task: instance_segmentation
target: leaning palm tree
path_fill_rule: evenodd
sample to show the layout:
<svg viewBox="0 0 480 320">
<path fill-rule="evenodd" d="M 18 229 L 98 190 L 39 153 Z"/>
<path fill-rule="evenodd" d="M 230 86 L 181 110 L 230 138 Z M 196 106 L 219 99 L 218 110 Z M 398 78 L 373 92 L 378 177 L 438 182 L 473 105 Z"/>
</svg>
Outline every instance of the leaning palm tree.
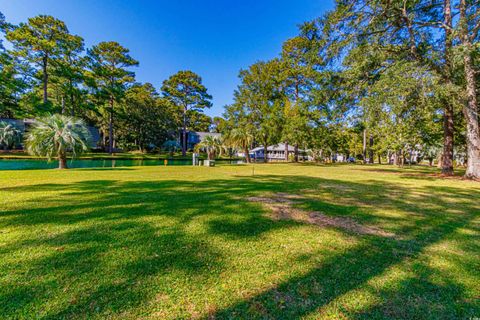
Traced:
<svg viewBox="0 0 480 320">
<path fill-rule="evenodd" d="M 203 140 L 195 146 L 195 150 L 198 151 L 204 149 L 207 153 L 208 160 L 214 160 L 217 154 L 221 154 L 224 148 L 222 141 L 218 136 L 208 135 L 206 136 L 205 136 Z"/>
<path fill-rule="evenodd" d="M 22 132 L 13 125 L 9 123 L 4 121 L 0 121 L 0 145 L 1 147 L 2 145 L 5 150 L 10 148 L 20 141 L 21 133 Z"/>
<path fill-rule="evenodd" d="M 250 163 L 251 161 L 249 153 L 249 148 L 253 142 L 254 138 L 252 134 L 245 128 L 241 127 L 242 128 L 236 128 L 230 131 L 227 137 L 228 144 L 233 147 L 237 147 L 242 149 L 244 151 L 247 163 Z"/>
<path fill-rule="evenodd" d="M 31 130 L 27 133 L 26 143 L 27 151 L 32 154 L 45 157 L 50 161 L 54 158 L 57 158 L 59 162 L 59 169 L 67 169 L 67 152 L 71 152 L 73 158 L 80 153 L 88 150 L 88 142 L 90 139 L 90 134 L 83 120 L 78 119 L 71 117 L 56 114 L 51 116 L 45 117 L 37 120 Z"/>
</svg>

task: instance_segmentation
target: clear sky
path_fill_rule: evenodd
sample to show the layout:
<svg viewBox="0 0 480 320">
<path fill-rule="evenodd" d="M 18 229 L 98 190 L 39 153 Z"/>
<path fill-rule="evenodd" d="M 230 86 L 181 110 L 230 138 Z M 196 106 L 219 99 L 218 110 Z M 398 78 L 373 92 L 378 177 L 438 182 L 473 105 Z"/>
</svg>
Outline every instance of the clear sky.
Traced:
<svg viewBox="0 0 480 320">
<path fill-rule="evenodd" d="M 201 75 L 205 84 L 213 96 L 214 106 L 205 113 L 212 115 L 221 115 L 224 105 L 231 103 L 233 92 L 238 83 L 238 71 L 259 60 L 274 58 L 280 51 L 283 41 L 297 34 L 297 26 L 303 22 L 316 18 L 333 7 L 332 0 L 156 0 L 0 0 L 0 10 L 9 22 L 18 23 L 38 14 L 49 14 L 65 21 L 71 32 L 84 37 L 87 48 L 101 41 L 116 41 L 131 50 L 131 55 L 140 62 L 139 68 L 134 68 L 138 81 L 151 83 L 159 90 L 163 80 L 179 70 L 189 69 Z"/>
</svg>

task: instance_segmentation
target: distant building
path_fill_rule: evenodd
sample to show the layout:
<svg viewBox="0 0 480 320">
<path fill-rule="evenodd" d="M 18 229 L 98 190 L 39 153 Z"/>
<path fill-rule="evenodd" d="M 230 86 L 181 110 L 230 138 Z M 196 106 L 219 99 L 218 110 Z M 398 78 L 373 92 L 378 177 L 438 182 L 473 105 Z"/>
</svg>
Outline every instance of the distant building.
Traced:
<svg viewBox="0 0 480 320">
<path fill-rule="evenodd" d="M 187 131 L 187 150 L 192 149 L 199 143 L 207 136 L 214 136 L 221 137 L 221 133 L 203 132 Z M 183 142 L 182 136 L 182 132 L 180 130 L 178 141 L 180 146 L 182 146 Z"/>
<path fill-rule="evenodd" d="M 269 146 L 267 148 L 267 161 L 285 161 L 285 143 L 280 143 L 275 145 Z M 264 155 L 265 150 L 263 146 L 260 146 L 251 150 L 250 151 L 250 158 L 258 160 L 265 160 L 265 153 Z M 306 151 L 298 148 L 298 154 L 299 160 L 307 160 Z M 291 145 L 288 145 L 288 158 L 295 156 L 295 147 Z"/>
<path fill-rule="evenodd" d="M 11 124 L 15 126 L 17 129 L 21 131 L 22 135 L 32 126 L 35 121 L 35 119 L 24 119 L 22 120 L 18 119 L 0 118 L 0 121 L 6 122 Z M 90 133 L 91 139 L 90 147 L 92 148 L 96 148 L 97 147 L 100 140 L 100 134 L 98 129 L 92 126 L 87 126 L 87 130 L 88 129 Z"/>
</svg>

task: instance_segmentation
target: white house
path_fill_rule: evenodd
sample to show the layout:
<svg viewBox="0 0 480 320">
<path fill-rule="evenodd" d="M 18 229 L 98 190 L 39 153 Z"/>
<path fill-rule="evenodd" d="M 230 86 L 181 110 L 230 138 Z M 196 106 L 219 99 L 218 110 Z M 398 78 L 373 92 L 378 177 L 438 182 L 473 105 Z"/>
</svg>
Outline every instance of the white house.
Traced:
<svg viewBox="0 0 480 320">
<path fill-rule="evenodd" d="M 285 143 L 278 143 L 280 144 L 269 146 L 267 148 L 267 160 L 272 161 L 285 161 Z M 250 151 L 250 158 L 258 160 L 264 160 L 265 158 L 264 152 L 265 150 L 263 146 L 260 146 L 251 150 Z M 298 148 L 298 156 L 300 160 L 306 160 L 307 158 L 304 150 Z M 293 157 L 295 153 L 295 149 L 293 145 L 288 145 L 288 155 Z"/>
</svg>

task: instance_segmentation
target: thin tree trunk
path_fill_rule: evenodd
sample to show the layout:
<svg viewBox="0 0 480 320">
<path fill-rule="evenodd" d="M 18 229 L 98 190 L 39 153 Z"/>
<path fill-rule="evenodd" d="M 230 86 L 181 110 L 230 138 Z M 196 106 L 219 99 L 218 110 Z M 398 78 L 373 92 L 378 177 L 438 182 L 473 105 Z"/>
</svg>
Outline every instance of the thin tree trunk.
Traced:
<svg viewBox="0 0 480 320">
<path fill-rule="evenodd" d="M 441 165 L 443 175 L 453 175 L 453 157 L 454 135 L 454 117 L 453 106 L 450 104 L 448 102 L 444 108 L 444 119 L 443 126 L 444 132 L 443 149 Z"/>
<path fill-rule="evenodd" d="M 247 163 L 251 163 L 251 159 L 249 154 L 249 150 L 248 147 L 245 147 L 244 149 L 246 161 Z"/>
<path fill-rule="evenodd" d="M 372 164 L 374 163 L 374 158 L 373 160 L 374 155 L 373 148 L 374 144 L 374 140 L 373 135 L 370 135 L 369 138 L 369 163 Z"/>
<path fill-rule="evenodd" d="M 364 129 L 363 132 L 363 151 L 362 149 L 363 155 L 363 163 L 365 164 L 367 163 L 366 158 L 367 154 L 367 150 L 366 133 L 366 129 Z"/>
<path fill-rule="evenodd" d="M 71 111 L 71 113 L 72 118 L 75 114 L 74 98 L 74 95 L 72 91 L 70 94 Z"/>
<path fill-rule="evenodd" d="M 288 144 L 288 141 L 285 141 L 285 161 L 288 162 L 289 160 Z"/>
<path fill-rule="evenodd" d="M 48 89 L 47 91 L 48 85 L 48 74 L 47 70 L 48 60 L 48 55 L 45 55 L 43 58 L 42 64 L 43 68 L 43 103 L 46 104 L 47 104 L 48 100 Z"/>
<path fill-rule="evenodd" d="M 441 168 L 439 169 L 443 168 L 443 159 L 444 161 L 443 151 L 437 158 L 437 168 Z"/>
<path fill-rule="evenodd" d="M 186 156 L 187 145 L 186 130 L 186 115 L 187 109 L 185 106 L 183 114 L 183 120 L 182 137 L 182 156 Z"/>
<path fill-rule="evenodd" d="M 113 133 L 113 116 L 114 100 L 112 96 L 110 99 L 109 126 L 109 137 L 108 135 L 109 143 L 109 153 L 112 154 L 113 152 L 114 145 L 113 138 L 114 140 Z"/>
<path fill-rule="evenodd" d="M 467 128 L 466 132 L 467 148 L 467 168 L 465 176 L 468 178 L 480 178 L 480 132 L 478 118 L 477 94 L 475 78 L 475 72 L 471 55 L 473 48 L 468 31 L 466 0 L 460 0 L 460 35 L 462 43 L 464 47 L 463 55 L 464 61 L 464 67 L 466 82 L 466 88 L 467 102 L 463 108 L 463 112 L 466 120 Z"/>
<path fill-rule="evenodd" d="M 381 155 L 382 154 L 378 153 L 378 163 L 381 164 L 382 164 Z"/>
<path fill-rule="evenodd" d="M 62 94 L 61 101 L 61 113 L 62 115 L 65 114 L 65 100 L 63 95 Z"/>
<path fill-rule="evenodd" d="M 265 163 L 268 162 L 268 147 L 266 143 L 264 143 L 264 161 Z"/>
<path fill-rule="evenodd" d="M 295 144 L 294 147 L 294 161 L 297 162 L 299 161 L 299 151 L 298 144 Z"/>
</svg>

